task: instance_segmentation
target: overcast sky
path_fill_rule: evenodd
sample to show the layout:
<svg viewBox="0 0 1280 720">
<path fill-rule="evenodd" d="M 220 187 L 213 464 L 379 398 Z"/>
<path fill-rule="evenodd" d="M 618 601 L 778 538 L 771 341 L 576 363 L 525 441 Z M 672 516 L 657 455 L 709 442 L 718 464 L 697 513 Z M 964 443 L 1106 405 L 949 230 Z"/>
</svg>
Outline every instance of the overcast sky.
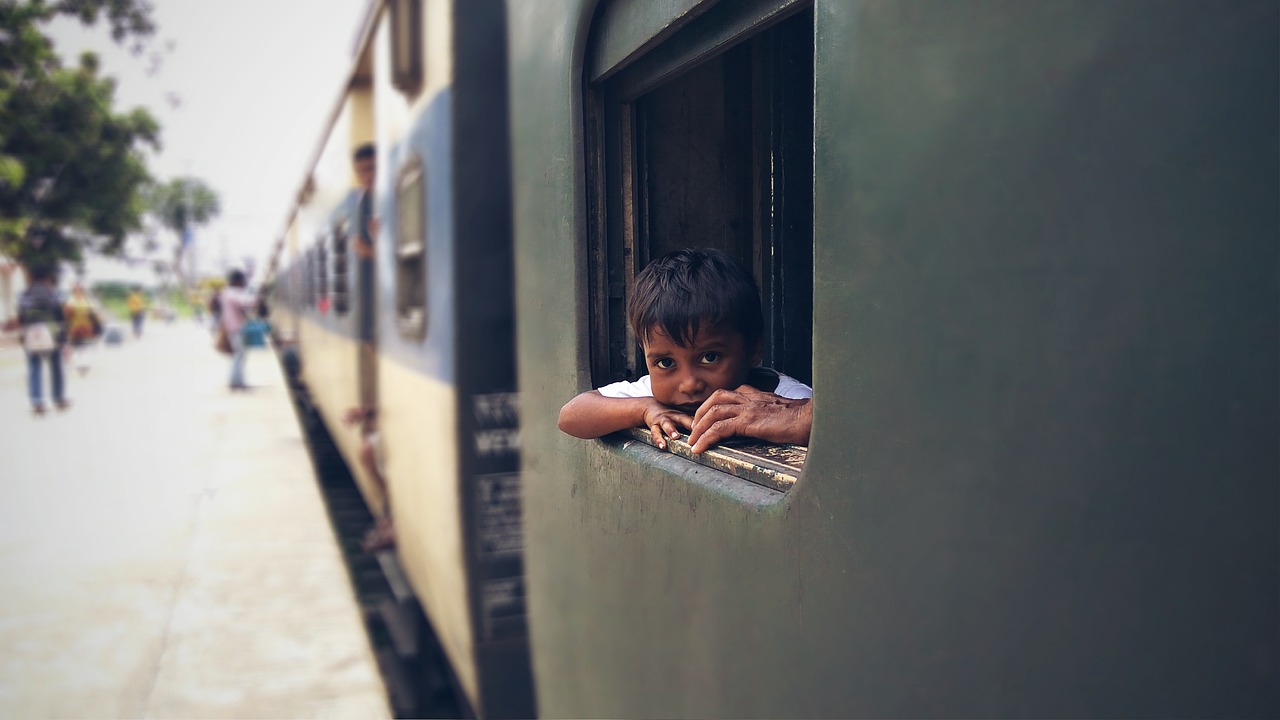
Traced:
<svg viewBox="0 0 1280 720">
<path fill-rule="evenodd" d="M 158 29 L 140 57 L 113 43 L 105 23 L 85 29 L 76 21 L 59 20 L 48 29 L 66 63 L 73 64 L 84 49 L 99 53 L 103 74 L 117 78 L 116 106 L 119 111 L 145 106 L 161 124 L 163 150 L 150 160 L 150 169 L 159 181 L 192 174 L 213 187 L 222 200 L 222 217 L 196 233 L 201 271 L 218 271 L 224 255 L 236 266 L 248 255 L 262 265 L 275 238 L 281 234 L 288 205 L 297 190 L 352 63 L 352 49 L 368 0 L 151 0 Z M 88 279 L 112 272 L 102 265 L 90 265 Z M 161 242 L 175 242 L 166 232 Z"/>
</svg>

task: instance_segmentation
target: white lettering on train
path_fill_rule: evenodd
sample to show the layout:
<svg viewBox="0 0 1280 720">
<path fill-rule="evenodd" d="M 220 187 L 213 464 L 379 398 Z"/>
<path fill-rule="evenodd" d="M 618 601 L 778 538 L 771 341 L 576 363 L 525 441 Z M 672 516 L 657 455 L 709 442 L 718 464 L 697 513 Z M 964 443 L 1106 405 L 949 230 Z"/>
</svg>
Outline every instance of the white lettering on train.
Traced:
<svg viewBox="0 0 1280 720">
<path fill-rule="evenodd" d="M 504 426 L 514 426 L 519 424 L 519 394 L 512 392 L 480 394 L 472 396 L 474 413 L 478 425 L 483 427 Z"/>
<path fill-rule="evenodd" d="M 520 434 L 518 429 L 501 428 L 501 429 L 482 430 L 475 433 L 476 450 L 479 455 L 489 457 L 502 454 L 517 452 L 520 446 Z"/>
</svg>

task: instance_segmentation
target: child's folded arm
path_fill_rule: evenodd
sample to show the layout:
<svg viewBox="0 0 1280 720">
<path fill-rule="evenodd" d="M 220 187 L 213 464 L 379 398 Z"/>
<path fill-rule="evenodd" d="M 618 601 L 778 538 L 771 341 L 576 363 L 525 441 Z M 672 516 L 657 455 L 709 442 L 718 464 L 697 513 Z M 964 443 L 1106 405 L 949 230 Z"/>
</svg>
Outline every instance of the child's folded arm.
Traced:
<svg viewBox="0 0 1280 720">
<path fill-rule="evenodd" d="M 688 431 L 692 426 L 693 418 L 677 409 L 666 406 L 651 397 L 607 397 L 596 391 L 588 391 L 578 395 L 561 409 L 558 424 L 560 430 L 572 436 L 584 439 L 592 439 L 625 429 L 641 427 L 649 430 L 654 444 L 659 448 L 666 449 L 668 438 L 679 438 L 682 430 Z"/>
<path fill-rule="evenodd" d="M 655 402 L 652 398 L 608 398 L 593 389 L 577 395 L 562 407 L 559 415 L 558 426 L 561 431 L 582 439 L 594 439 L 620 430 L 644 426 L 645 411 Z"/>
</svg>

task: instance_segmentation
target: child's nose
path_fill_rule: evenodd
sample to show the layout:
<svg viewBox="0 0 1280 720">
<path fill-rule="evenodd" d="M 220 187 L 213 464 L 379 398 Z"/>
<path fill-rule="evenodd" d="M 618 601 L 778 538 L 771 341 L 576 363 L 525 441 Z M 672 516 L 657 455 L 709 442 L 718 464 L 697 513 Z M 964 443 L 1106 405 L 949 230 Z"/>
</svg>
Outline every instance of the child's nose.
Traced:
<svg viewBox="0 0 1280 720">
<path fill-rule="evenodd" d="M 686 395 L 697 395 L 703 391 L 705 384 L 701 378 L 694 373 L 687 373 L 682 376 L 679 386 L 679 390 Z"/>
</svg>

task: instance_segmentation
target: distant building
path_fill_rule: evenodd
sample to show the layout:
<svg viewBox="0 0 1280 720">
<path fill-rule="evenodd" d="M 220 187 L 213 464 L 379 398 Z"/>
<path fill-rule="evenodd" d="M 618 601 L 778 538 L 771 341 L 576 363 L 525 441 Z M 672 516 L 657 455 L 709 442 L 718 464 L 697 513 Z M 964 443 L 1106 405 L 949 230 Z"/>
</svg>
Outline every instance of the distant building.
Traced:
<svg viewBox="0 0 1280 720">
<path fill-rule="evenodd" d="M 17 324 L 18 306 L 18 299 L 26 286 L 26 278 L 19 264 L 0 254 L 0 330 Z"/>
</svg>

